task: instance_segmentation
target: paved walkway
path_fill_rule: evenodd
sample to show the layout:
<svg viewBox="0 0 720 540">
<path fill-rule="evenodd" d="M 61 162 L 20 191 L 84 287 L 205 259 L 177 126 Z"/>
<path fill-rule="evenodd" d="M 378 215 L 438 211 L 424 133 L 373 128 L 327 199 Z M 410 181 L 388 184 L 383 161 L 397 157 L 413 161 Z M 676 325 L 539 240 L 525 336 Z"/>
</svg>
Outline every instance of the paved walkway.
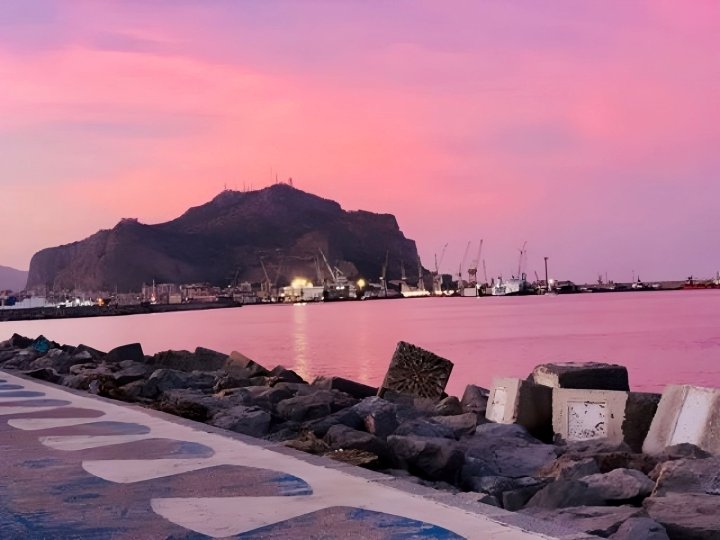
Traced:
<svg viewBox="0 0 720 540">
<path fill-rule="evenodd" d="M 0 372 L 0 538 L 130 538 L 134 539 L 277 538 L 351 538 L 396 539 L 415 538 L 525 540 L 548 538 L 575 540 L 588 537 L 485 505 L 458 502 L 458 497 L 323 458 L 303 454 L 276 444 L 227 433 L 209 426 Z"/>
</svg>

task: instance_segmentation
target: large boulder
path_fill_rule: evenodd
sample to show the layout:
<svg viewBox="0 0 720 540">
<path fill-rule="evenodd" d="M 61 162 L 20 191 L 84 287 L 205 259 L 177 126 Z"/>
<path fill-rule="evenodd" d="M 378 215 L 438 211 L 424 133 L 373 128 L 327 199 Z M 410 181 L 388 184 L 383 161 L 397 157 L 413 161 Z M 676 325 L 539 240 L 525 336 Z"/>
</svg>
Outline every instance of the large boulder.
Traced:
<svg viewBox="0 0 720 540">
<path fill-rule="evenodd" d="M 279 402 L 276 407 L 277 414 L 288 420 L 302 422 L 326 416 L 346 406 L 353 405 L 342 397 L 351 398 L 345 394 L 335 391 L 325 391 L 321 390 L 310 395 L 300 396 L 296 396 Z"/>
<path fill-rule="evenodd" d="M 702 459 L 682 459 L 663 463 L 659 468 L 659 472 L 653 496 L 660 496 L 675 492 L 694 492 L 715 495 L 720 495 L 720 456 Z M 720 506 L 720 496 L 718 502 Z"/>
<path fill-rule="evenodd" d="M 279 365 L 272 369 L 269 375 L 269 385 L 273 386 L 279 383 L 287 383 L 306 384 L 302 377 L 294 371 Z"/>
<path fill-rule="evenodd" d="M 444 416 L 459 415 L 464 412 L 462 408 L 461 404 L 458 398 L 454 396 L 448 396 L 440 401 L 435 407 L 435 414 L 439 416 Z"/>
<path fill-rule="evenodd" d="M 568 362 L 566 363 L 554 363 L 542 364 L 535 367 L 530 377 L 533 382 L 547 386 L 561 388 L 629 391 L 628 373 L 626 368 L 620 365 L 594 362 Z"/>
<path fill-rule="evenodd" d="M 256 362 L 237 351 L 232 351 L 228 358 L 225 368 L 228 372 L 244 377 L 247 372 L 250 378 L 260 376 L 267 376 L 270 372 L 265 368 Z"/>
<path fill-rule="evenodd" d="M 199 390 L 185 389 L 175 389 L 164 392 L 163 393 L 157 403 L 157 408 L 165 412 L 193 420 L 204 422 L 226 408 L 226 404 L 218 398 L 206 395 Z"/>
<path fill-rule="evenodd" d="M 643 506 L 651 518 L 664 526 L 671 539 L 692 540 L 716 540 L 720 538 L 720 496 L 697 493 L 670 493 L 661 497 L 652 497 L 645 499 Z"/>
<path fill-rule="evenodd" d="M 399 466 L 420 477 L 436 481 L 440 480 L 453 484 L 457 482 L 458 475 L 463 465 L 463 450 L 456 441 L 440 438 L 391 435 L 387 440 L 389 448 Z"/>
<path fill-rule="evenodd" d="M 358 399 L 361 399 L 377 395 L 378 389 L 364 384 L 340 377 L 326 377 L 320 376 L 313 381 L 312 385 L 325 390 L 338 390 L 346 393 Z"/>
<path fill-rule="evenodd" d="M 537 472 L 554 460 L 557 456 L 555 446 L 544 444 L 528 434 L 526 430 L 519 425 L 509 424 L 494 424 L 490 423 L 478 426 L 473 436 L 462 443 L 465 448 L 465 462 L 462 472 L 463 481 L 468 482 L 473 476 L 503 476 L 512 478 L 529 477 L 536 476 Z"/>
<path fill-rule="evenodd" d="M 563 458 L 569 460 L 579 460 L 591 458 L 595 461 L 601 473 L 605 473 L 618 468 L 636 469 L 648 475 L 657 465 L 657 458 L 644 454 L 636 453 L 624 442 L 612 442 L 605 439 L 594 439 L 567 444 L 559 448 L 563 453 Z"/>
<path fill-rule="evenodd" d="M 597 491 L 606 501 L 628 501 L 634 499 L 646 498 L 652 491 L 655 485 L 646 475 L 636 470 L 619 468 L 606 473 L 595 474 L 582 478 L 582 482 L 588 485 L 588 487 Z"/>
<path fill-rule="evenodd" d="M 210 422 L 214 426 L 254 437 L 264 437 L 269 431 L 272 417 L 270 413 L 257 407 L 240 405 L 229 409 L 220 411 L 213 416 Z"/>
<path fill-rule="evenodd" d="M 635 517 L 629 519 L 622 524 L 615 533 L 610 536 L 610 540 L 669 540 L 666 529 L 659 523 L 647 517 Z"/>
<path fill-rule="evenodd" d="M 385 459 L 389 456 L 386 445 L 377 437 L 366 432 L 357 430 L 343 425 L 335 425 L 329 429 L 323 439 L 332 450 L 360 450 L 368 452 Z"/>
<path fill-rule="evenodd" d="M 3 363 L 3 368 L 8 369 L 29 370 L 35 360 L 41 356 L 41 353 L 31 348 L 14 351 L 8 351 L 9 358 Z"/>
<path fill-rule="evenodd" d="M 392 403 L 382 400 L 382 398 L 371 397 L 365 399 L 374 400 L 371 405 L 366 403 L 364 407 L 356 406 L 352 408 L 357 411 L 364 411 L 363 422 L 365 429 L 369 432 L 379 437 L 384 438 L 393 433 L 398 428 L 397 411 L 397 407 Z"/>
<path fill-rule="evenodd" d="M 30 377 L 40 380 L 46 381 L 54 384 L 58 384 L 62 382 L 63 377 L 56 372 L 55 369 L 47 367 L 49 368 L 43 368 L 35 369 L 30 371 L 26 371 L 24 374 Z"/>
<path fill-rule="evenodd" d="M 486 412 L 489 394 L 489 390 L 475 385 L 469 384 L 466 387 L 460 402 L 463 412 L 472 412 L 478 415 L 479 418 L 484 418 Z"/>
<path fill-rule="evenodd" d="M 570 507 L 575 506 L 602 506 L 606 505 L 606 500 L 602 493 L 598 490 L 590 487 L 584 482 L 577 480 L 560 480 L 551 483 L 536 493 L 527 503 L 527 508 L 544 508 L 553 509 Z"/>
<path fill-rule="evenodd" d="M 591 457 L 576 459 L 574 456 L 562 455 L 554 461 L 540 469 L 537 473 L 538 477 L 560 480 L 567 480 L 578 479 L 601 472 L 595 460 Z"/>
<path fill-rule="evenodd" d="M 145 359 L 142 347 L 139 343 L 130 343 L 132 344 L 122 345 L 111 350 L 104 356 L 103 360 L 108 363 L 117 363 L 126 360 L 132 360 L 136 362 L 144 362 Z"/>
<path fill-rule="evenodd" d="M 354 409 L 354 407 L 349 407 L 335 412 L 327 416 L 317 419 L 308 421 L 303 424 L 303 428 L 317 437 L 324 437 L 330 428 L 336 425 L 341 425 L 358 430 L 362 430 L 365 425 L 363 420 Z M 369 431 L 371 434 L 378 435 L 375 432 Z"/>
<path fill-rule="evenodd" d="M 120 363 L 120 369 L 114 372 L 113 376 L 116 382 L 117 386 L 123 386 L 133 382 L 146 379 L 152 371 L 151 367 L 144 363 L 139 363 L 132 361 L 125 361 Z"/>
<path fill-rule="evenodd" d="M 550 521 L 556 524 L 572 529 L 603 537 L 607 537 L 617 532 L 622 524 L 628 520 L 642 515 L 642 509 L 628 506 L 610 507 L 575 506 L 557 509 L 537 508 L 527 508 L 521 511 L 542 520 Z M 632 540 L 645 540 L 640 537 Z"/>
<path fill-rule="evenodd" d="M 455 431 L 452 427 L 422 418 L 417 419 L 404 422 L 395 430 L 394 434 L 402 436 L 429 437 L 455 439 Z"/>
<path fill-rule="evenodd" d="M 454 438 L 459 439 L 473 434 L 477 426 L 477 415 L 474 413 L 465 413 L 451 416 L 440 416 L 432 417 L 428 420 L 433 423 L 441 425 L 452 430 Z"/>
</svg>

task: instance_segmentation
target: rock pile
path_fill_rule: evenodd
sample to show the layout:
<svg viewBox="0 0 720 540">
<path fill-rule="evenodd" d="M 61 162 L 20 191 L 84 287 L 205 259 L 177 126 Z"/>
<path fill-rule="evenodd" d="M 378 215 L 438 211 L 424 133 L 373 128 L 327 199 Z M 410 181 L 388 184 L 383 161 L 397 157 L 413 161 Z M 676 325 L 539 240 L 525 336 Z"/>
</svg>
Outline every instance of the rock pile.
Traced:
<svg viewBox="0 0 720 540">
<path fill-rule="evenodd" d="M 527 416 L 516 408 L 533 405 L 519 395 L 538 384 L 551 389 L 541 399 L 546 399 L 568 380 L 573 392 L 592 386 L 599 379 L 602 392 L 627 392 L 627 377 L 617 365 L 604 372 L 602 365 L 592 364 L 591 371 L 572 373 L 584 367 L 555 369 L 552 365 L 536 368 L 526 384 L 514 384 L 511 391 L 519 398 L 512 404 L 506 402 L 510 394 L 468 385 L 461 399 L 443 394 L 450 368 L 445 360 L 403 343 L 399 348 L 403 361 L 392 364 L 412 373 L 428 363 L 439 362 L 438 380 L 417 384 L 421 396 L 397 392 L 397 377 L 391 373 L 378 397 L 378 389 L 339 377 L 322 377 L 309 382 L 281 365 L 269 370 L 239 353 L 225 354 L 202 348 L 190 351 L 166 351 L 148 357 L 139 344 L 129 344 L 105 353 L 84 345 L 61 345 L 42 337 L 31 339 L 16 335 L 0 345 L 0 369 L 21 371 L 31 377 L 115 399 L 131 402 L 247 435 L 282 442 L 294 448 L 381 471 L 452 492 L 463 497 L 557 522 L 570 528 L 617 540 L 720 539 L 720 458 L 689 444 L 673 445 L 654 455 L 643 454 L 637 447 L 638 433 L 628 441 L 607 439 L 573 440 L 568 436 L 539 440 L 517 421 Z M 653 415 L 658 399 L 641 399 L 644 414 Z M 651 418 L 633 425 L 625 430 L 647 430 Z M 497 407 L 512 407 L 511 414 L 499 414 Z M 412 356 L 415 350 L 422 354 L 416 364 Z M 490 422 L 485 415 L 505 423 Z"/>
</svg>

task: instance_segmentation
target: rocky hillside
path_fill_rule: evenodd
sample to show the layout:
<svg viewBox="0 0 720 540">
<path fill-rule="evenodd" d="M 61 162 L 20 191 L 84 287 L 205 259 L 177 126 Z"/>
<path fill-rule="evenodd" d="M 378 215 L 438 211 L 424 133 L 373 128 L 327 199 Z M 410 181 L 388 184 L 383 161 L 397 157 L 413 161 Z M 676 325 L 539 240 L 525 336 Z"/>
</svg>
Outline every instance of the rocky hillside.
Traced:
<svg viewBox="0 0 720 540">
<path fill-rule="evenodd" d="M 258 282 L 263 279 L 261 257 L 271 278 L 281 284 L 299 275 L 317 281 L 317 259 L 321 248 L 331 264 L 341 269 L 350 277 L 362 276 L 373 281 L 379 277 L 386 251 L 390 254 L 388 278 L 399 277 L 401 259 L 412 269 L 417 258 L 416 244 L 403 235 L 394 216 L 363 211 L 344 211 L 338 203 L 299 190 L 285 184 L 278 184 L 261 190 L 248 192 L 225 191 L 206 204 L 192 208 L 175 220 L 155 225 L 145 225 L 133 219 L 123 219 L 113 229 L 103 230 L 81 241 L 40 251 L 32 257 L 27 288 L 48 287 L 59 289 L 79 289 L 132 291 L 151 281 L 184 283 L 205 281 L 218 285 L 226 285 L 234 280 Z"/>
<path fill-rule="evenodd" d="M 19 291 L 24 289 L 28 278 L 28 272 L 0 265 L 0 290 L 4 290 Z"/>
</svg>

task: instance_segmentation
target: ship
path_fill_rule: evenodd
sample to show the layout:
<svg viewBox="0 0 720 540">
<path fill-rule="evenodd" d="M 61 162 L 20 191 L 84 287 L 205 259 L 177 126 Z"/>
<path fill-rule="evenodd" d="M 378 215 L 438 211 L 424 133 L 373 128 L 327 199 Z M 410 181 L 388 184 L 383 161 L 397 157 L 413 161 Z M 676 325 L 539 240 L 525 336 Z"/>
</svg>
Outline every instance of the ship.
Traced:
<svg viewBox="0 0 720 540">
<path fill-rule="evenodd" d="M 510 296 L 515 295 L 534 294 L 532 288 L 526 279 L 526 275 L 522 274 L 520 278 L 513 277 L 507 280 L 505 280 L 500 276 L 492 283 L 490 288 L 492 296 Z"/>
</svg>

